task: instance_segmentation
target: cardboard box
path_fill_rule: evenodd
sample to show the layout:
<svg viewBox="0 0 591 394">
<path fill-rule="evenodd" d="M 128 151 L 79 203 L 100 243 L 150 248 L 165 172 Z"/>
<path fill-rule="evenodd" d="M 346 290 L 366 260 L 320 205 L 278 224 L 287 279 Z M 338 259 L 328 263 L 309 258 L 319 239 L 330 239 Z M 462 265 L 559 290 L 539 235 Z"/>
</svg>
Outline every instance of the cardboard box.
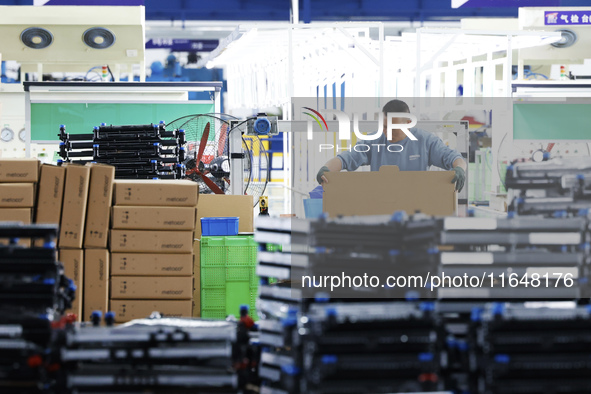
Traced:
<svg viewBox="0 0 591 394">
<path fill-rule="evenodd" d="M 115 323 L 124 323 L 134 319 L 146 318 L 154 312 L 159 312 L 163 317 L 170 318 L 191 317 L 191 306 L 192 304 L 190 300 L 110 300 L 110 310 L 115 313 Z"/>
<path fill-rule="evenodd" d="M 195 238 L 201 239 L 201 223 L 200 219 L 204 217 L 239 217 L 239 232 L 253 232 L 254 203 L 253 196 L 204 194 L 200 196 L 198 204 L 197 221 L 195 232 Z"/>
<path fill-rule="evenodd" d="M 116 180 L 114 186 L 114 198 L 113 205 L 138 206 L 196 206 L 199 198 L 197 183 L 189 180 Z"/>
<path fill-rule="evenodd" d="M 60 224 L 62 208 L 66 168 L 61 166 L 56 166 L 45 164 L 41 166 L 37 197 L 37 201 L 35 219 L 35 223 L 56 224 Z"/>
<path fill-rule="evenodd" d="M 193 276 L 193 254 L 162 254 L 152 253 L 148 254 L 144 253 L 111 253 L 111 275 L 146 276 Z"/>
<path fill-rule="evenodd" d="M 112 223 L 111 227 L 114 229 L 135 229 L 158 230 L 194 230 L 195 225 L 196 211 L 195 207 L 147 207 L 117 206 L 112 208 Z"/>
<path fill-rule="evenodd" d="M 30 208 L 34 206 L 35 184 L 31 183 L 0 183 L 0 208 Z"/>
<path fill-rule="evenodd" d="M 39 166 L 40 162 L 36 159 L 29 158 L 25 159 L 0 159 L 0 182 L 13 183 L 33 183 L 38 181 Z"/>
<path fill-rule="evenodd" d="M 83 313 L 82 309 L 83 303 L 83 299 L 82 301 L 84 290 L 83 291 L 84 271 L 84 251 L 81 249 L 63 249 L 59 251 L 59 260 L 64 264 L 64 272 L 67 277 L 73 280 L 77 288 L 74 301 L 73 301 L 71 309 L 66 311 L 66 313 L 75 313 L 78 317 L 78 321 L 82 320 Z"/>
<path fill-rule="evenodd" d="M 31 224 L 31 216 L 32 208 L 0 208 L 0 221 L 22 222 L 24 224 Z"/>
<path fill-rule="evenodd" d="M 115 174 L 115 167 L 106 165 L 96 164 L 90 164 L 90 177 L 84 237 L 84 248 L 106 248 L 108 239 L 109 222 L 113 191 L 113 185 Z"/>
<path fill-rule="evenodd" d="M 191 300 L 193 289 L 193 278 L 188 276 L 178 277 L 128 276 L 113 276 L 111 279 L 111 299 L 182 299 Z"/>
<path fill-rule="evenodd" d="M 102 312 L 103 314 L 108 311 L 109 288 L 109 252 L 105 249 L 87 249 L 84 253 L 84 284 L 83 289 L 84 311 L 83 320 L 88 321 L 93 311 L 97 310 Z"/>
<path fill-rule="evenodd" d="M 453 171 L 399 171 L 398 166 L 382 166 L 378 172 L 331 172 L 326 174 L 329 183 L 324 186 L 323 209 L 331 217 L 361 215 L 390 215 L 397 211 L 403 210 L 410 214 L 418 211 L 430 215 L 454 215 L 457 209 L 457 194 L 451 181 L 454 175 Z"/>
<path fill-rule="evenodd" d="M 87 204 L 90 173 L 90 168 L 86 166 L 73 165 L 69 164 L 66 167 L 66 173 L 62 213 L 60 226 L 59 245 L 60 248 L 82 248 Z"/>
<path fill-rule="evenodd" d="M 194 255 L 193 275 L 194 279 L 193 305 L 193 310 L 192 317 L 201 317 L 201 300 L 200 285 L 201 281 L 200 260 L 200 241 L 195 238 L 193 251 Z"/>
<path fill-rule="evenodd" d="M 111 230 L 110 248 L 112 252 L 145 252 L 168 253 L 192 253 L 193 231 L 153 231 L 131 230 Z"/>
<path fill-rule="evenodd" d="M 13 222 L 21 222 L 24 224 L 31 224 L 32 208 L 0 208 L 0 222 L 6 221 Z M 26 247 L 31 247 L 31 239 L 22 238 L 18 241 L 18 245 Z M 0 245 L 7 245 L 9 242 L 9 240 L 4 238 L 0 238 Z"/>
</svg>

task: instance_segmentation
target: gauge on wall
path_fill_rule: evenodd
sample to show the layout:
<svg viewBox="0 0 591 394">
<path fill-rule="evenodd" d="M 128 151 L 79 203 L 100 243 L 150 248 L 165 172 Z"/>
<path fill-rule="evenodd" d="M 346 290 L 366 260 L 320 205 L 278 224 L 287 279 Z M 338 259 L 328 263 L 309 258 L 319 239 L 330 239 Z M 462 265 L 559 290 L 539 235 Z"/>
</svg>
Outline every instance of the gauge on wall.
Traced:
<svg viewBox="0 0 591 394">
<path fill-rule="evenodd" d="M 4 127 L 0 132 L 0 140 L 4 142 L 9 142 L 13 140 L 14 138 L 14 132 L 11 128 L 7 127 Z"/>
<path fill-rule="evenodd" d="M 23 128 L 19 131 L 18 135 L 18 139 L 19 138 L 21 142 L 26 142 L 26 132 L 24 128 Z"/>
<path fill-rule="evenodd" d="M 531 157 L 532 161 L 536 162 L 540 162 L 543 161 L 545 151 L 541 149 L 539 149 L 533 152 Z"/>
</svg>

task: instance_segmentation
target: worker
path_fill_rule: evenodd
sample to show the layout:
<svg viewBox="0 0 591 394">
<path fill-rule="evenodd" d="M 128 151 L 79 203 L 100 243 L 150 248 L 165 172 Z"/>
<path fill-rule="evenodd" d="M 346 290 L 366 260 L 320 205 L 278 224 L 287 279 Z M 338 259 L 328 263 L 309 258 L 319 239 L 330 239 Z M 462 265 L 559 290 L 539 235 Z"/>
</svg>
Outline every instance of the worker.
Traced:
<svg viewBox="0 0 591 394">
<path fill-rule="evenodd" d="M 441 139 L 432 133 L 414 127 L 409 130 L 418 140 L 412 140 L 400 129 L 392 129 L 392 138 L 387 141 L 387 113 L 410 113 L 408 105 L 402 100 L 392 100 L 385 104 L 382 110 L 384 117 L 383 133 L 378 139 L 371 142 L 371 149 L 363 149 L 341 152 L 334 158 L 328 161 L 319 171 L 317 175 L 317 181 L 322 185 L 328 183 L 328 178 L 324 175 L 328 172 L 345 170 L 354 171 L 361 166 L 370 165 L 371 171 L 378 171 L 382 165 L 397 165 L 401 171 L 425 171 L 432 165 L 448 170 L 453 170 L 455 174 L 452 180 L 457 191 L 461 191 L 465 182 L 466 163 L 459 152 L 446 146 Z M 409 118 L 392 118 L 392 124 L 403 124 L 412 122 Z M 391 149 L 387 149 L 390 144 L 397 144 Z"/>
</svg>

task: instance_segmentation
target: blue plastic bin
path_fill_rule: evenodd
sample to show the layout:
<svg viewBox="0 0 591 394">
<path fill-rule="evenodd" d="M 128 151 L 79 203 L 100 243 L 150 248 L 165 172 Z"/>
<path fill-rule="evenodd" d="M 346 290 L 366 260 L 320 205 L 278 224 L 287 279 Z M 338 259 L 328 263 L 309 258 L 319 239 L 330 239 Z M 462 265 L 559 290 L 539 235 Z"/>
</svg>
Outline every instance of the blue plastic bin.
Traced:
<svg viewBox="0 0 591 394">
<path fill-rule="evenodd" d="M 237 235 L 239 231 L 239 217 L 208 217 L 206 218 L 201 218 L 201 222 L 202 236 L 230 236 Z"/>
<path fill-rule="evenodd" d="M 304 199 L 305 217 L 312 219 L 319 218 L 323 211 L 323 199 Z"/>
</svg>

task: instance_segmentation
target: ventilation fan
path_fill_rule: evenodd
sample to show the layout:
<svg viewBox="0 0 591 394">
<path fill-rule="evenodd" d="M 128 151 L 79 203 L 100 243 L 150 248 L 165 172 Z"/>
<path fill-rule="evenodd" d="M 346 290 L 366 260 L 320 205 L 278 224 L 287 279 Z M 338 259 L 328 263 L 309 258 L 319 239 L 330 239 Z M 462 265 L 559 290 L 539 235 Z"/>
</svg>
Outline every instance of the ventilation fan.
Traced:
<svg viewBox="0 0 591 394">
<path fill-rule="evenodd" d="M 200 194 L 224 194 L 229 192 L 231 167 L 228 152 L 228 137 L 230 116 L 224 115 L 204 114 L 206 115 L 190 115 L 175 120 L 167 124 L 167 129 L 185 129 L 187 143 L 185 164 L 187 177 L 199 183 Z M 259 136 L 243 136 L 242 141 L 244 156 L 243 164 L 244 184 L 243 194 L 254 196 L 254 204 L 258 204 L 259 197 L 263 195 L 269 180 L 270 170 L 268 155 Z M 231 132 L 240 132 L 238 129 Z"/>
<path fill-rule="evenodd" d="M 35 49 L 41 49 L 46 48 L 51 45 L 53 41 L 53 37 L 52 33 L 48 30 L 43 28 L 37 27 L 31 27 L 23 30 L 20 36 L 20 39 L 24 45 L 30 48 Z"/>
<path fill-rule="evenodd" d="M 115 35 L 109 30 L 105 28 L 101 27 L 94 27 L 86 30 L 83 34 L 82 38 L 84 43 L 88 46 L 95 49 L 105 49 L 111 47 L 115 42 Z"/>
<path fill-rule="evenodd" d="M 561 39 L 558 41 L 551 44 L 553 47 L 560 48 L 567 48 L 571 46 L 576 43 L 577 39 L 577 36 L 575 32 L 571 30 L 567 29 L 559 29 L 561 30 L 556 30 L 556 31 L 561 33 Z"/>
</svg>

